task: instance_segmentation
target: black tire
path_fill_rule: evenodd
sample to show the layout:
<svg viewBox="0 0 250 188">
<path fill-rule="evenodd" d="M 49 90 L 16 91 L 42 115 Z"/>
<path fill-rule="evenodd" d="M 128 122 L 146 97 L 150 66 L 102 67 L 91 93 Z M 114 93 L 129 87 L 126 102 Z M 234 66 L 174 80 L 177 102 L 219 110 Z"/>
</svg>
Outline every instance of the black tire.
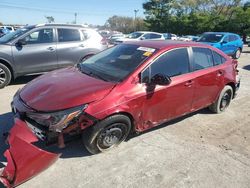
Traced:
<svg viewBox="0 0 250 188">
<path fill-rule="evenodd" d="M 115 115 L 107 118 L 99 122 L 91 127 L 85 132 L 84 132 L 82 136 L 83 142 L 86 148 L 90 153 L 94 154 L 98 154 L 98 153 L 107 151 L 114 147 L 115 147 L 125 140 L 129 134 L 131 129 L 131 123 L 130 118 L 124 115 Z"/>
<path fill-rule="evenodd" d="M 220 113 L 225 111 L 230 104 L 233 97 L 233 91 L 232 87 L 227 85 L 227 86 L 224 87 L 220 94 L 218 99 L 211 105 L 209 107 L 210 110 L 215 113 Z"/>
<path fill-rule="evenodd" d="M 0 89 L 4 88 L 6 86 L 10 83 L 11 79 L 12 75 L 11 77 L 11 72 L 8 67 L 7 68 L 4 64 L 0 63 Z"/>
<path fill-rule="evenodd" d="M 238 48 L 233 55 L 234 60 L 235 59 L 239 59 L 241 55 L 241 50 L 242 49 Z"/>
</svg>

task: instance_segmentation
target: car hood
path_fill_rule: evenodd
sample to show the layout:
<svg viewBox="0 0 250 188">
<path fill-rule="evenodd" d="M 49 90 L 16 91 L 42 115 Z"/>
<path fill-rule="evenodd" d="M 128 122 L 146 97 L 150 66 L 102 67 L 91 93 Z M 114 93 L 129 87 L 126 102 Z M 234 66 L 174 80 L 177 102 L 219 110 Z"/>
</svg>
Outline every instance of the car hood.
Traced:
<svg viewBox="0 0 250 188">
<path fill-rule="evenodd" d="M 112 89 L 115 85 L 115 83 L 107 82 L 91 77 L 82 73 L 75 67 L 70 68 L 62 69 L 45 74 L 35 79 L 26 85 L 20 92 L 20 98 L 30 107 L 38 111 L 48 112 L 51 111 L 62 110 L 73 107 L 81 105 L 95 101 L 103 99 Z"/>
</svg>

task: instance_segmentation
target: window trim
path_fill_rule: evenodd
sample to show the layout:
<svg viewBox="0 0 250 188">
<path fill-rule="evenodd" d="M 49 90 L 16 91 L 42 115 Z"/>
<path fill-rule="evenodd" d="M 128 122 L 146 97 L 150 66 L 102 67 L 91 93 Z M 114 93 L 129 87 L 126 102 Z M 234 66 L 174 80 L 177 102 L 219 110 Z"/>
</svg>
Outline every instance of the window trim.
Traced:
<svg viewBox="0 0 250 188">
<path fill-rule="evenodd" d="M 145 71 L 149 68 L 149 79 L 151 79 L 151 68 L 150 68 L 152 64 L 164 55 L 172 51 L 180 49 L 187 49 L 189 64 L 189 72 L 183 74 L 170 77 L 171 78 L 173 78 L 179 76 L 185 75 L 191 73 L 191 59 L 192 61 L 191 56 L 192 50 L 191 48 L 193 47 L 176 47 L 178 48 L 173 48 L 164 52 L 155 58 L 144 67 L 142 71 L 140 71 L 139 76 L 140 80 L 140 84 L 143 84 L 141 76 L 144 72 Z"/>
</svg>

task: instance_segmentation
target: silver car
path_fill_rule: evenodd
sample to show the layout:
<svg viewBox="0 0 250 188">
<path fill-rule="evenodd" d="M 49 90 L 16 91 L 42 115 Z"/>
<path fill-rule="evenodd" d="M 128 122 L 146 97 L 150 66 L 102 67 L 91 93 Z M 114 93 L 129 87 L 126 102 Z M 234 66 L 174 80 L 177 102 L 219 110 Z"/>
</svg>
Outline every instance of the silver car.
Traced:
<svg viewBox="0 0 250 188">
<path fill-rule="evenodd" d="M 40 24 L 42 25 L 27 26 L 10 33 L 0 38 L 0 88 L 2 88 L 9 84 L 11 80 L 23 75 L 46 72 L 56 69 L 74 65 L 78 63 L 84 59 L 105 49 L 108 47 L 108 43 L 99 33 L 92 29 L 86 28 L 79 25 L 57 24 Z"/>
</svg>

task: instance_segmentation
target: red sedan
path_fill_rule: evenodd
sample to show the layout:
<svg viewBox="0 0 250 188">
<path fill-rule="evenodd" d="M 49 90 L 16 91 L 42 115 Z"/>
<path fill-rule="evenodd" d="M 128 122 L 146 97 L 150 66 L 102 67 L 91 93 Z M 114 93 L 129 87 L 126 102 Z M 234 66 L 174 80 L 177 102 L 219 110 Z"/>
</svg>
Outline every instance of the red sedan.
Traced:
<svg viewBox="0 0 250 188">
<path fill-rule="evenodd" d="M 25 181 L 46 168 L 60 156 L 43 150 L 42 150 L 32 144 L 40 140 L 48 144 L 57 142 L 60 147 L 64 147 L 64 137 L 69 135 L 82 134 L 83 143 L 92 154 L 106 151 L 120 144 L 132 132 L 141 132 L 173 119 L 206 107 L 217 113 L 224 112 L 236 94 L 240 83 L 238 78 L 237 61 L 232 59 L 219 50 L 205 44 L 168 41 L 139 41 L 124 43 L 108 49 L 88 59 L 74 67 L 54 71 L 39 77 L 28 84 L 15 94 L 12 105 L 13 111 L 16 116 L 16 122 L 8 137 L 10 148 L 4 153 L 9 163 L 0 176 L 1 182 L 8 186 L 15 186 Z"/>
</svg>

